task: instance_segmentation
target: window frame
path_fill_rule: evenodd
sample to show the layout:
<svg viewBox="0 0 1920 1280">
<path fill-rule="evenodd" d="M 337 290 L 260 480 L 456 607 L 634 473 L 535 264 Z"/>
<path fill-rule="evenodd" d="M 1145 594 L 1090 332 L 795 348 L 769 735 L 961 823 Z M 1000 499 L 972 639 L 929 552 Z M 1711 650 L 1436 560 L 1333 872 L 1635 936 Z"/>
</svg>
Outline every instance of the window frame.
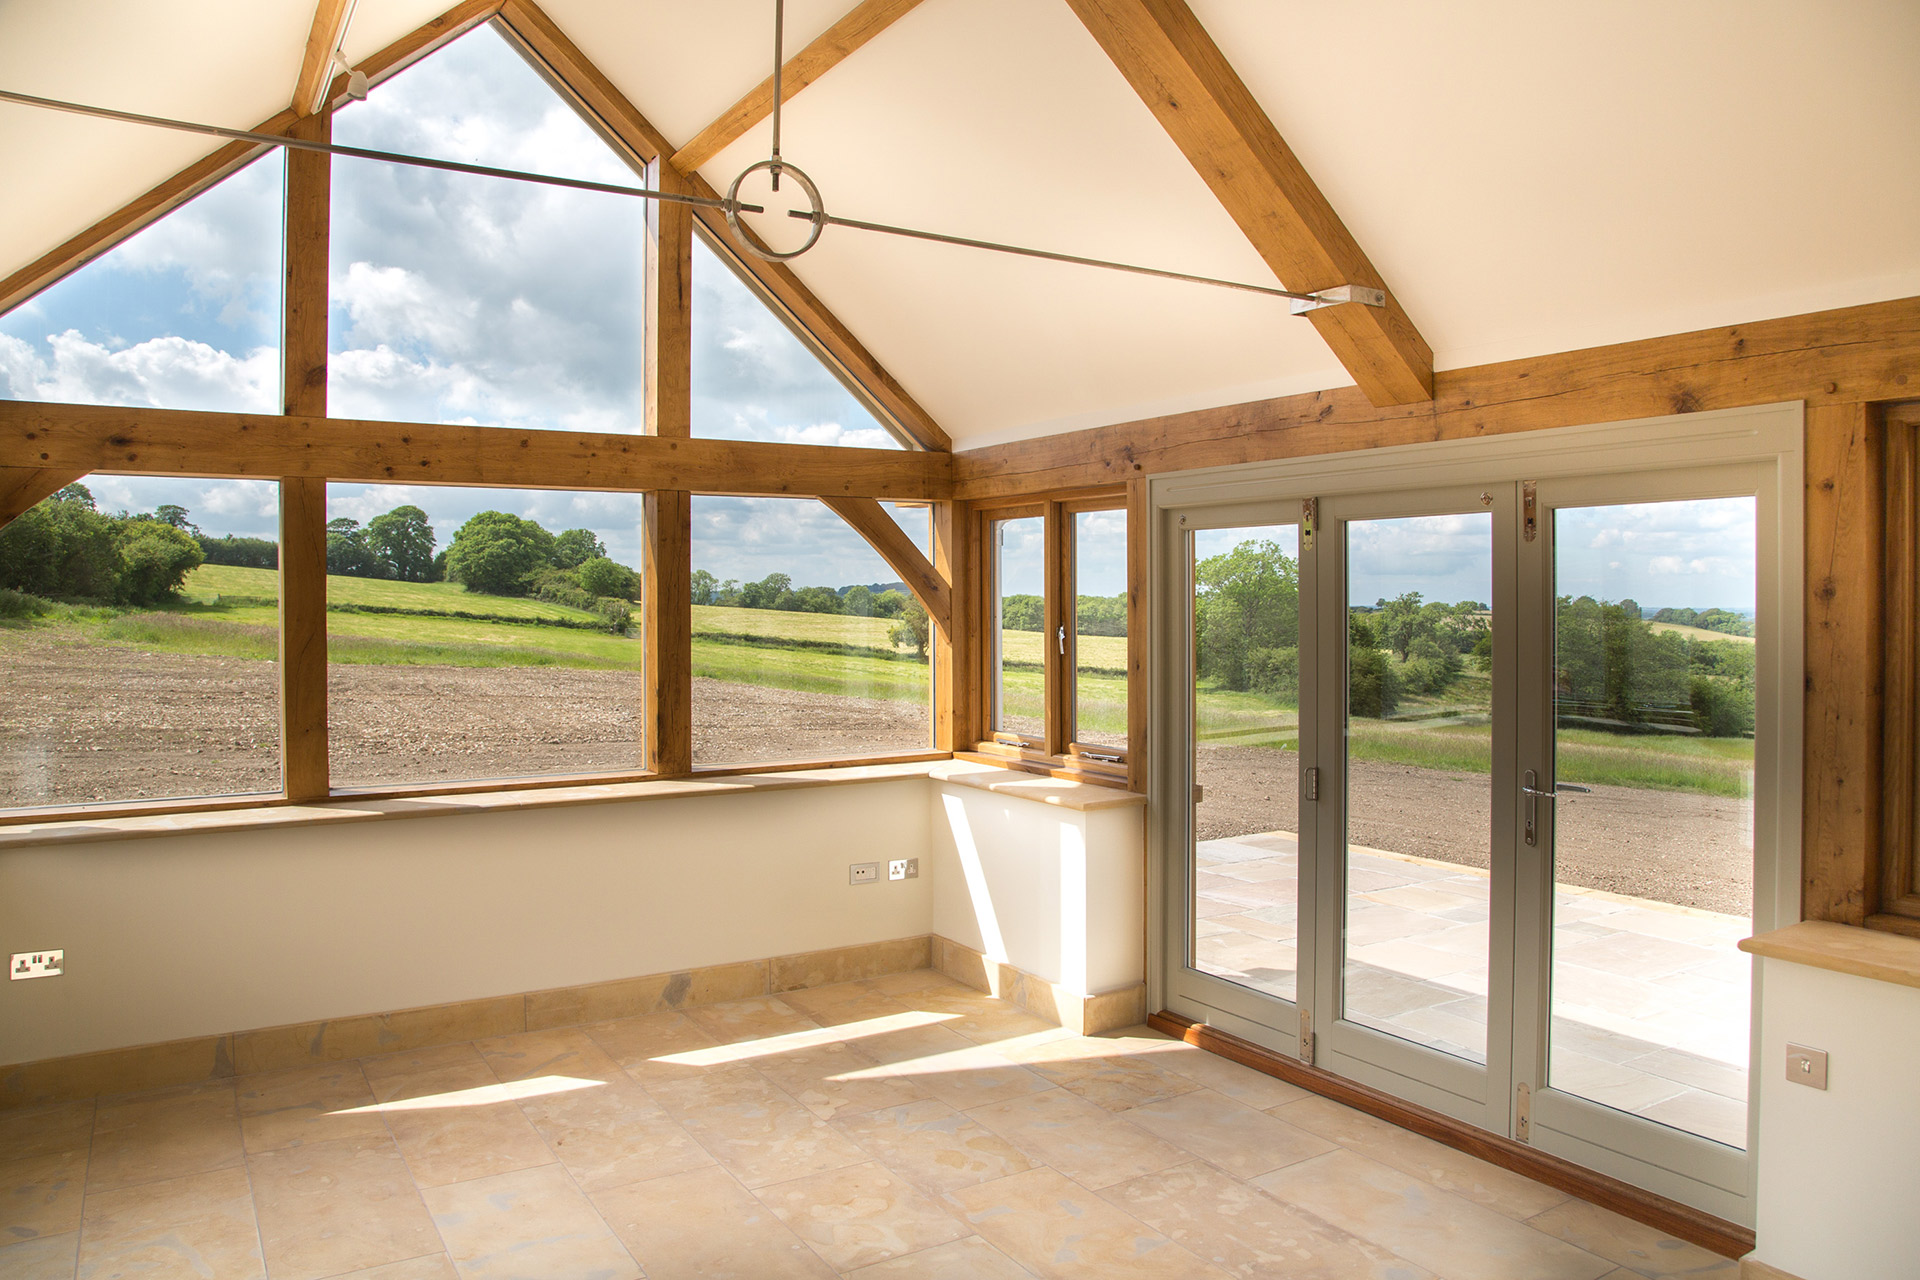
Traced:
<svg viewBox="0 0 1920 1280">
<path fill-rule="evenodd" d="M 1920 605 L 1920 401 L 1888 405 L 1884 417 L 1884 636 L 1881 841 L 1877 872 L 1870 867 L 1867 888 L 1871 909 L 1866 926 L 1920 938 L 1920 766 L 1916 759 L 1916 730 L 1920 728 L 1920 623 L 1914 612 Z"/>
</svg>

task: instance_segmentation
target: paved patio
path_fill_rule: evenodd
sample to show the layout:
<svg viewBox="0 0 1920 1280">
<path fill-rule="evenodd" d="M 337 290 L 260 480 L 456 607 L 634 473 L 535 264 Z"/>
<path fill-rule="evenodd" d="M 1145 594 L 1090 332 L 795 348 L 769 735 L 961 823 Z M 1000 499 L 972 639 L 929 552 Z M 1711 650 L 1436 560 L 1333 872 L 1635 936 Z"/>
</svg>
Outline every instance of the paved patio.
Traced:
<svg viewBox="0 0 1920 1280">
<path fill-rule="evenodd" d="M 1751 928 L 1740 918 L 1562 884 L 1556 893 L 1550 1086 L 1738 1147 L 1745 1147 L 1751 961 L 1734 946 Z M 1356 846 L 1351 852 L 1346 1015 L 1355 1022 L 1475 1061 L 1485 1059 L 1489 874 L 1481 870 Z M 1295 998 L 1296 961 L 1297 841 L 1291 832 L 1272 832 L 1200 843 L 1197 894 L 1199 968 L 1290 1000 Z"/>
</svg>

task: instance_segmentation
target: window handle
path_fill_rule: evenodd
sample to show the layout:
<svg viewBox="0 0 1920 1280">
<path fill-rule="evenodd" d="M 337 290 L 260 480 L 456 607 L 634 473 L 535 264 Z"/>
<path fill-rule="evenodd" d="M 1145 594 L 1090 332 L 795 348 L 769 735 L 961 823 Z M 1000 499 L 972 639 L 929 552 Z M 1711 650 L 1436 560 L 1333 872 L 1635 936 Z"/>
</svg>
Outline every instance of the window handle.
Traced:
<svg viewBox="0 0 1920 1280">
<path fill-rule="evenodd" d="M 1057 635 L 1058 649 L 1060 655 L 1064 656 L 1066 652 L 1066 640 L 1067 630 L 1065 626 L 1061 625 L 1058 629 Z"/>
</svg>

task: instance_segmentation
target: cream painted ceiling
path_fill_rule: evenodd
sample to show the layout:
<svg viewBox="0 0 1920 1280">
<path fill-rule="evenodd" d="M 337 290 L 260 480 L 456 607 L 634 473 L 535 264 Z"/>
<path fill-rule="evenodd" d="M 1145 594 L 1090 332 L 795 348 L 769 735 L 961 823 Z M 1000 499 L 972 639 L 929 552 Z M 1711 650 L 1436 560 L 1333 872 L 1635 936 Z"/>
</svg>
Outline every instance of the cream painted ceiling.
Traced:
<svg viewBox="0 0 1920 1280">
<path fill-rule="evenodd" d="M 1920 4 L 1912 0 L 1625 0 L 1599 7 L 1486 0 L 1442 6 L 1405 0 L 1189 0 L 1194 9 L 1407 308 L 1444 369 L 1920 293 Z M 789 104 L 783 151 L 816 178 L 832 213 L 1270 284 L 1265 267 L 1062 0 L 928 0 Z M 963 446 L 1349 383 L 1311 328 L 1275 300 L 831 229 L 794 269 Z M 246 128 L 286 107 L 311 18 L 312 0 L 0 0 L 0 87 Z M 547 12 L 670 140 L 685 142 L 768 72 L 771 0 L 547 0 Z M 206 152 L 205 140 L 0 105 L 0 155 L 9 194 L 0 217 L 0 276 L 26 263 Z M 443 1 L 358 0 L 346 53 L 356 61 L 436 15 Z M 854 0 L 789 0 L 788 51 L 823 31 Z M 707 164 L 702 173 L 719 189 L 767 149 L 764 125 Z"/>
</svg>

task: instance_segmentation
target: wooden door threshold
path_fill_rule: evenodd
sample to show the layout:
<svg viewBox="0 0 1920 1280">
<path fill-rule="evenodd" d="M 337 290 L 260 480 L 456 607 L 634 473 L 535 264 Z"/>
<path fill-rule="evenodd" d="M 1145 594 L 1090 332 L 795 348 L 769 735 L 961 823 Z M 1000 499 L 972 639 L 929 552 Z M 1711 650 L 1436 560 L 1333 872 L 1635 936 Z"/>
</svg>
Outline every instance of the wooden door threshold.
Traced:
<svg viewBox="0 0 1920 1280">
<path fill-rule="evenodd" d="M 1443 1144 L 1608 1209 L 1687 1242 L 1733 1259 L 1754 1249 L 1754 1231 L 1542 1151 L 1265 1048 L 1233 1034 L 1165 1010 L 1148 1017 L 1149 1027 L 1320 1095 L 1345 1104 Z"/>
</svg>

